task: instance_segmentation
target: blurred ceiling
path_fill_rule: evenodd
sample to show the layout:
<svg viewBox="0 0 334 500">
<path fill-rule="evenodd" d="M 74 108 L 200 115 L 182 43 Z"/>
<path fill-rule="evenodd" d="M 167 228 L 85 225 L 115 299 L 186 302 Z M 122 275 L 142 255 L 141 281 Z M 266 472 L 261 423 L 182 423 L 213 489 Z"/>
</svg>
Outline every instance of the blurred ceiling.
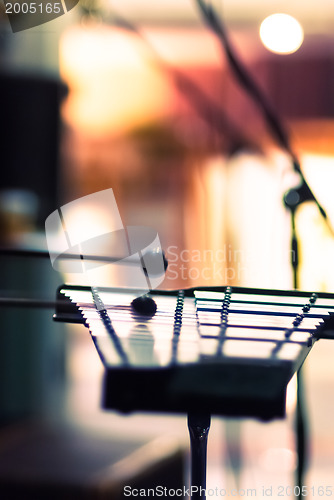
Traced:
<svg viewBox="0 0 334 500">
<path fill-rule="evenodd" d="M 279 1 L 271 0 L 210 0 L 206 3 L 211 3 L 214 7 L 231 27 L 258 29 L 260 23 L 266 16 L 278 12 L 283 12 L 294 16 L 300 21 L 304 28 L 305 33 L 317 33 L 332 34 L 334 23 L 334 0 L 283 0 Z M 147 0 L 103 0 L 112 9 L 132 20 L 158 23 L 197 24 L 200 20 L 195 0 L 161 0 L 157 1 Z"/>
</svg>

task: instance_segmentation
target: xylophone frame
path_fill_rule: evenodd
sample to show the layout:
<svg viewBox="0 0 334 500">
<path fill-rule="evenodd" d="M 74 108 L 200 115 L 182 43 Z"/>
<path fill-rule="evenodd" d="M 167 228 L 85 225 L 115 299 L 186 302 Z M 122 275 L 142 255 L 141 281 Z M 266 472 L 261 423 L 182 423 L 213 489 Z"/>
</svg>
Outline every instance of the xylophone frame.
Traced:
<svg viewBox="0 0 334 500">
<path fill-rule="evenodd" d="M 184 393 L 178 398 L 176 393 L 170 392 L 170 378 L 181 375 L 184 381 L 191 380 L 193 385 L 194 378 L 199 377 L 203 380 L 212 379 L 214 373 L 218 381 L 230 376 L 231 368 L 226 362 L 223 366 L 215 363 L 202 367 L 200 371 L 194 366 L 160 368 L 156 370 L 152 369 L 130 370 L 126 367 L 119 367 L 106 370 L 104 379 L 103 404 L 104 409 L 115 409 L 125 413 L 136 411 L 168 412 L 170 407 L 175 412 L 188 414 L 188 425 L 191 449 L 191 484 L 193 488 L 192 498 L 196 500 L 203 497 L 202 492 L 206 487 L 206 470 L 207 442 L 210 425 L 211 413 L 222 416 L 253 417 L 266 421 L 276 418 L 283 418 L 285 414 L 286 386 L 293 373 L 291 365 L 277 362 L 277 366 L 271 366 L 270 380 L 268 381 L 266 366 L 261 363 L 255 364 L 251 371 L 248 366 L 241 361 L 237 371 L 241 377 L 246 374 L 248 383 L 241 387 L 243 393 L 233 397 L 228 393 L 223 397 L 212 394 L 207 398 L 201 394 L 192 394 L 190 398 L 184 397 L 188 389 L 185 381 Z M 86 324 L 85 320 L 74 304 L 60 291 L 81 289 L 89 292 L 90 288 L 65 285 L 58 289 L 54 320 Z M 299 372 L 302 364 L 314 342 L 320 338 L 334 338 L 334 317 L 331 313 L 326 322 L 315 332 L 310 343 L 305 349 L 301 358 L 293 367 L 293 371 Z M 256 293 L 281 296 L 284 303 L 284 296 L 298 295 L 306 298 L 310 297 L 310 292 L 273 290 L 233 287 L 234 292 Z M 227 287 L 202 288 L 202 290 L 225 291 Z M 318 293 L 319 298 L 334 299 L 332 294 Z M 144 386 L 149 387 L 145 398 L 138 388 Z M 175 292 L 155 291 L 154 294 L 175 295 Z M 112 391 L 113 387 L 127 387 L 125 391 Z M 185 296 L 192 296 L 193 289 L 184 290 Z M 203 413 L 199 412 L 199 406 L 211 411 Z"/>
</svg>

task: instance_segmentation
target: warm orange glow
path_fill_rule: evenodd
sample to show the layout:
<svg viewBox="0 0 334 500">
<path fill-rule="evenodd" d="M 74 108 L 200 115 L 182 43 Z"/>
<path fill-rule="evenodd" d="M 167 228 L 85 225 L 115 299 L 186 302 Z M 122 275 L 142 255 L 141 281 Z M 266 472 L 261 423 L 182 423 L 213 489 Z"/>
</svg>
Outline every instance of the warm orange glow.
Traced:
<svg viewBox="0 0 334 500">
<path fill-rule="evenodd" d="M 286 159 L 283 155 L 273 154 L 265 156 L 243 153 L 233 157 L 230 161 L 229 170 L 227 226 L 233 251 L 232 258 L 236 271 L 237 284 L 262 288 L 287 288 L 291 286 L 290 265 L 290 239 L 289 235 L 290 223 L 289 216 L 284 208 L 282 201 L 285 188 L 284 174 L 289 166 Z"/>
<path fill-rule="evenodd" d="M 99 25 L 73 28 L 66 32 L 60 43 L 60 66 L 62 78 L 68 83 L 71 92 L 64 108 L 64 117 L 67 122 L 91 134 L 99 134 L 111 131 L 121 133 L 134 127 L 151 121 L 163 113 L 168 103 L 168 88 L 163 74 L 149 62 L 143 46 L 139 39 L 122 30 Z"/>
<path fill-rule="evenodd" d="M 290 381 L 287 387 L 286 403 L 287 413 L 291 414 L 295 411 L 297 399 L 297 378 L 296 374 L 295 374 Z"/>
<path fill-rule="evenodd" d="M 224 62 L 220 47 L 215 36 L 205 29 L 183 28 L 174 29 L 163 27 L 146 29 L 143 33 L 145 38 L 153 48 L 157 55 L 169 64 L 176 65 L 183 67 L 221 67 Z"/>
<path fill-rule="evenodd" d="M 300 287 L 304 289 L 315 289 L 321 291 L 333 292 L 334 288 L 334 269 L 332 265 L 334 250 L 334 239 L 328 226 L 325 222 L 314 202 L 309 202 L 302 205 L 298 211 L 297 216 L 298 232 L 300 239 L 301 264 L 300 271 Z M 310 154 L 305 153 L 301 157 L 302 166 L 306 179 L 314 194 L 327 213 L 329 225 L 334 229 L 334 202 L 332 192 L 332 187 L 334 184 L 334 156 L 330 155 Z"/>
</svg>

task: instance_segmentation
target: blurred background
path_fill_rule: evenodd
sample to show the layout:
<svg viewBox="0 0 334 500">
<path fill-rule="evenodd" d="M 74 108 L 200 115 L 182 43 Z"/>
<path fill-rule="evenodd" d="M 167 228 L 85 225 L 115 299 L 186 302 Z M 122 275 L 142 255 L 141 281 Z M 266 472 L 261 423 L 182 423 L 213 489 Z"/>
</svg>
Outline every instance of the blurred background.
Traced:
<svg viewBox="0 0 334 500">
<path fill-rule="evenodd" d="M 294 286 L 291 265 L 291 217 L 282 200 L 285 192 L 300 183 L 289 155 L 276 142 L 261 111 L 236 79 L 224 50 L 203 21 L 196 2 L 184 0 L 122 0 L 82 0 L 70 12 L 39 26 L 13 33 L 3 3 L 0 7 L 0 95 L 2 126 L 0 138 L 1 154 L 0 203 L 1 245 L 45 249 L 44 218 L 64 203 L 103 189 L 113 188 L 124 225 L 148 225 L 157 230 L 170 264 L 162 288 L 175 289 L 196 286 L 227 285 L 290 289 Z M 313 201 L 304 203 L 296 211 L 296 227 L 300 246 L 299 287 L 304 290 L 334 292 L 334 240 L 331 228 L 334 224 L 334 34 L 334 4 L 329 0 L 306 2 L 273 1 L 215 0 L 210 2 L 223 22 L 236 53 L 285 126 L 307 182 L 329 217 L 327 225 Z M 52 323 L 52 311 L 1 308 L 1 401 L 0 418 L 3 428 L 26 421 L 60 422 L 107 440 L 120 436 L 135 443 L 174 433 L 182 449 L 188 447 L 185 418 L 143 415 L 125 417 L 99 410 L 102 368 L 87 332 L 80 327 Z M 296 459 L 293 431 L 294 392 L 292 387 L 288 420 L 271 424 L 214 420 L 209 448 L 209 486 L 253 488 L 274 485 L 293 485 Z M 334 343 L 322 340 L 313 348 L 305 367 L 305 382 L 312 451 L 306 481 L 309 486 L 331 486 L 334 457 L 333 395 L 334 381 Z M 56 273 L 47 261 L 0 256 L 2 294 L 55 298 L 56 287 L 67 278 Z M 291 15 L 300 23 L 292 26 L 290 47 L 290 25 L 271 26 L 267 31 L 260 25 L 268 16 L 278 13 Z M 232 460 L 230 446 L 241 441 L 242 467 Z"/>
</svg>

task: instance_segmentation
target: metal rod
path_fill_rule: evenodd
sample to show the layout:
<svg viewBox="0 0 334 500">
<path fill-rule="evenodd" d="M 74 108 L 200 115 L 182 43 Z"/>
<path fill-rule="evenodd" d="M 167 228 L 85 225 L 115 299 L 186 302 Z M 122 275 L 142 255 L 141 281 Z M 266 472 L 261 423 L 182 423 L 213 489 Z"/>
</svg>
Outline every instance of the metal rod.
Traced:
<svg viewBox="0 0 334 500">
<path fill-rule="evenodd" d="M 308 429 L 305 402 L 305 397 L 303 385 L 303 381 L 302 368 L 297 373 L 297 394 L 296 419 L 295 425 L 296 431 L 296 448 L 298 460 L 296 471 L 296 483 L 299 488 L 299 493 L 295 498 L 302 499 L 303 497 L 303 488 L 307 464 L 309 456 L 309 450 Z"/>
<path fill-rule="evenodd" d="M 22 307 L 26 308 L 49 309 L 55 309 L 59 307 L 63 312 L 72 312 L 76 306 L 72 303 L 66 300 L 66 298 L 64 295 L 64 299 L 55 300 L 51 298 L 44 299 L 40 298 L 26 297 L 0 297 L 0 307 Z M 83 306 L 87 308 L 91 307 L 95 309 L 95 305 L 89 302 L 87 303 L 79 303 Z"/>
<path fill-rule="evenodd" d="M 308 459 L 308 447 L 309 443 L 307 425 L 307 417 L 306 400 L 303 388 L 303 370 L 301 366 L 297 373 L 297 401 L 295 419 L 295 439 L 298 461 L 295 474 L 296 484 L 300 493 L 295 497 L 301 499 L 303 489 L 305 472 Z M 291 229 L 292 233 L 291 240 L 291 261 L 293 273 L 293 285 L 295 290 L 297 290 L 299 286 L 299 250 L 297 233 L 296 228 L 295 208 L 290 207 L 291 215 Z"/>
<path fill-rule="evenodd" d="M 8 248 L 4 247 L 0 249 L 0 255 L 16 257 L 41 258 L 45 258 L 50 259 L 49 251 L 40 249 L 38 250 L 34 249 Z M 122 260 L 128 256 L 116 257 L 105 256 L 89 255 L 85 255 L 83 259 L 88 260 L 113 263 L 114 262 L 123 263 Z M 59 256 L 59 260 L 80 260 L 82 255 L 78 254 L 64 253 Z M 126 259 L 123 264 L 138 264 L 140 262 L 138 258 L 137 260 L 131 259 Z"/>
<path fill-rule="evenodd" d="M 195 500 L 206 498 L 204 491 L 206 487 L 207 450 L 207 442 L 211 418 L 209 414 L 203 415 L 189 413 L 188 416 L 188 426 L 190 438 L 191 454 L 191 498 Z"/>
<path fill-rule="evenodd" d="M 14 307 L 37 308 L 47 308 L 54 309 L 58 305 L 63 305 L 65 301 L 64 302 L 60 301 L 40 299 L 30 298 L 26 298 L 18 297 L 20 298 L 4 297 L 0 297 L 0 307 Z"/>
</svg>

